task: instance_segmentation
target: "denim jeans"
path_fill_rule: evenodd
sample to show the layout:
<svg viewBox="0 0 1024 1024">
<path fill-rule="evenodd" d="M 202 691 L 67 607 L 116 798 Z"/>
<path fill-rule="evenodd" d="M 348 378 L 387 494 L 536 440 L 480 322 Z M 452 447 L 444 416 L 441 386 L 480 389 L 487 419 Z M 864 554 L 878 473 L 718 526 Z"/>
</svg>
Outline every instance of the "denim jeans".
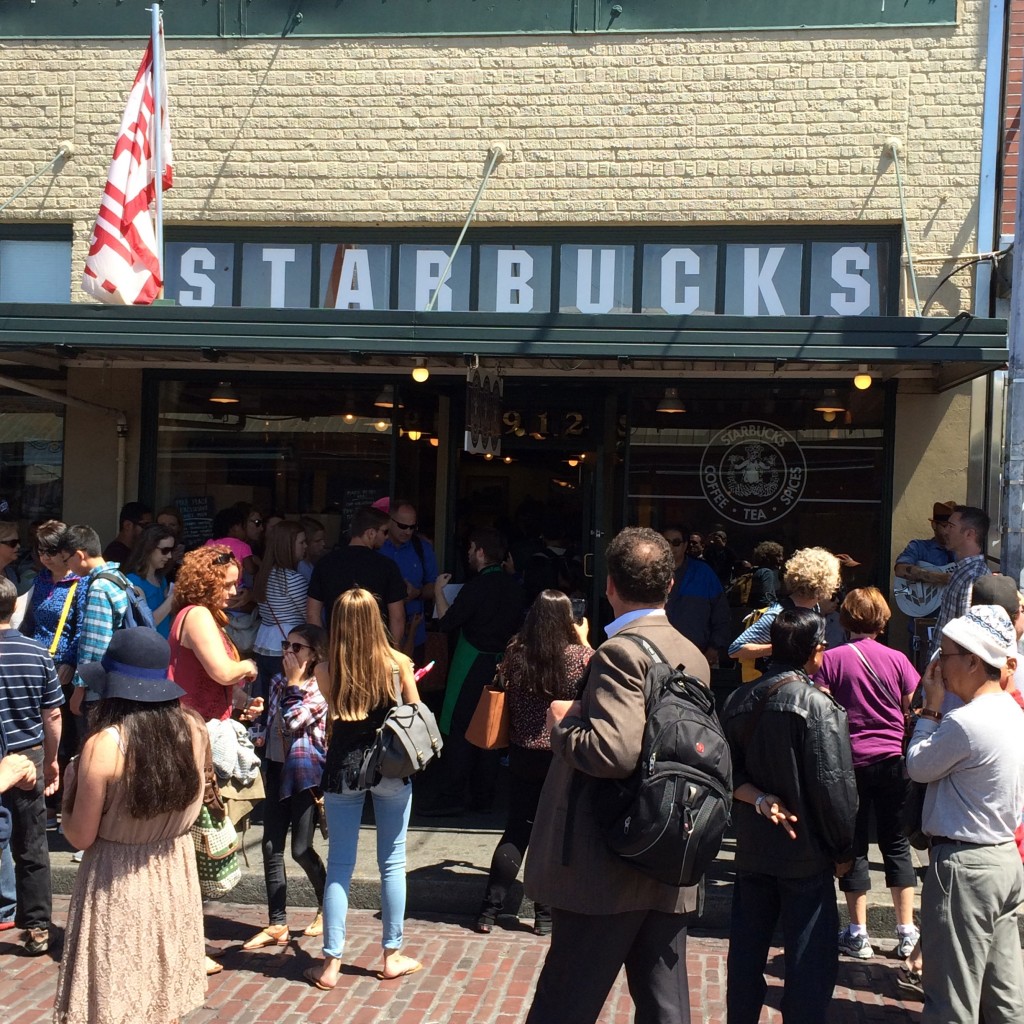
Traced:
<svg viewBox="0 0 1024 1024">
<path fill-rule="evenodd" d="M 399 950 L 403 943 L 403 926 L 406 898 L 406 839 L 411 808 L 412 786 L 399 779 L 382 779 L 379 784 L 368 791 L 372 799 L 376 823 L 377 859 L 382 887 L 381 903 L 383 932 L 382 945 L 385 950 Z M 324 957 L 341 958 L 344 950 L 349 887 L 355 865 L 361 819 L 367 791 L 345 791 L 338 793 L 325 793 L 325 803 L 330 837 L 328 850 L 327 879 L 323 910 L 324 920 Z"/>
<path fill-rule="evenodd" d="M 738 871 L 733 894 L 728 963 L 727 1008 L 729 1024 L 757 1024 L 767 988 L 764 971 L 776 923 L 781 919 L 785 961 L 785 984 L 781 1007 L 785 1024 L 821 1024 L 826 1018 L 838 972 L 838 913 L 832 872 L 792 879 Z"/>
<path fill-rule="evenodd" d="M 26 929 L 47 929 L 50 925 L 52 898 L 49 854 L 46 829 L 47 814 L 44 795 L 43 752 L 41 746 L 18 751 L 32 760 L 36 767 L 37 781 L 33 790 L 12 789 L 3 794 L 2 801 L 12 815 L 12 835 L 9 849 L 13 856 L 18 904 L 16 918 L 17 926 Z"/>
<path fill-rule="evenodd" d="M 15 881 L 14 862 L 8 845 L 4 845 L 0 850 L 0 923 L 14 921 L 17 903 Z"/>
</svg>

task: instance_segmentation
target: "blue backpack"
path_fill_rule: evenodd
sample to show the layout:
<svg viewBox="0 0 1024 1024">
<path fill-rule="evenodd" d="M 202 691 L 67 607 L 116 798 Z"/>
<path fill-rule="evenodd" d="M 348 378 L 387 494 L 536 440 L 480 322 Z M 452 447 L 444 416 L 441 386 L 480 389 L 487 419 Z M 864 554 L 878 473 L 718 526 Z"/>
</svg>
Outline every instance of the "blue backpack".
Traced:
<svg viewBox="0 0 1024 1024">
<path fill-rule="evenodd" d="M 127 608 L 119 628 L 132 628 L 144 626 L 155 630 L 155 624 L 152 612 L 141 589 L 129 581 L 120 573 L 105 571 L 96 574 L 95 579 L 104 579 L 116 584 L 124 590 L 128 603 Z"/>
</svg>

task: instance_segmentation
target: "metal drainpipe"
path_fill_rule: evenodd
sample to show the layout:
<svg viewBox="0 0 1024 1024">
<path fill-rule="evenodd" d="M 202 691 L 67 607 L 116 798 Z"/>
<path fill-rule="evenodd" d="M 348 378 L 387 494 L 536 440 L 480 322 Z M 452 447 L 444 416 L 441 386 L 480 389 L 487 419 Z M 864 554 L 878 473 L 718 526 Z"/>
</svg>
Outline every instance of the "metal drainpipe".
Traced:
<svg viewBox="0 0 1024 1024">
<path fill-rule="evenodd" d="M 115 518 L 124 503 L 126 467 L 126 440 L 128 432 L 128 422 L 126 413 L 120 410 L 44 389 L 4 375 L 0 375 L 0 386 L 71 407 L 75 407 L 115 417 L 118 438 Z"/>
<path fill-rule="evenodd" d="M 996 248 L 999 188 L 998 171 L 1002 132 L 1003 96 L 1007 42 L 1007 0 L 989 0 L 985 83 L 983 107 L 976 252 L 993 252 Z M 972 384 L 967 477 L 967 499 L 969 503 L 987 509 L 994 523 L 1001 519 L 1001 507 L 990 507 L 988 474 L 994 469 L 1001 469 L 1001 456 L 993 450 L 993 421 L 1002 404 L 992 400 L 997 390 L 989 387 L 988 379 L 980 379 Z M 977 317 L 992 316 L 992 262 L 984 261 L 976 266 L 973 311 Z"/>
</svg>

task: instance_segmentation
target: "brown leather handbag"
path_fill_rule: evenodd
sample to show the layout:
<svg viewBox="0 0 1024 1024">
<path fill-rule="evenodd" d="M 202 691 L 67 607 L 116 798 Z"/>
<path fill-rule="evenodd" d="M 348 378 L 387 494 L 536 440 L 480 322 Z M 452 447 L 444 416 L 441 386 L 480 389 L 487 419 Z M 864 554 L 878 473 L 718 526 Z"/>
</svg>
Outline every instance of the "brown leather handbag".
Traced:
<svg viewBox="0 0 1024 1024">
<path fill-rule="evenodd" d="M 506 698 L 504 677 L 500 665 L 496 671 L 494 680 L 483 690 L 465 735 L 468 742 L 482 749 L 489 750 L 502 749 L 509 746 L 509 710 Z"/>
</svg>

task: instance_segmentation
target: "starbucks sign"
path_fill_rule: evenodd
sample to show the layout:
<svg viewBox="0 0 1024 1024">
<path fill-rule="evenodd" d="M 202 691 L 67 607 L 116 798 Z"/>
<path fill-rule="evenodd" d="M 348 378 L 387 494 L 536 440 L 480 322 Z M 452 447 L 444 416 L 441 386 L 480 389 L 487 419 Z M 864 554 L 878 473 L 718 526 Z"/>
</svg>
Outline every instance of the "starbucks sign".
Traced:
<svg viewBox="0 0 1024 1024">
<path fill-rule="evenodd" d="M 701 485 L 706 498 L 720 516 L 735 523 L 746 525 L 766 524 L 779 520 L 792 511 L 803 492 L 806 480 L 806 461 L 801 449 L 790 433 L 778 426 L 766 421 L 749 420 L 735 423 L 719 431 L 704 450 L 700 470 Z"/>
</svg>

